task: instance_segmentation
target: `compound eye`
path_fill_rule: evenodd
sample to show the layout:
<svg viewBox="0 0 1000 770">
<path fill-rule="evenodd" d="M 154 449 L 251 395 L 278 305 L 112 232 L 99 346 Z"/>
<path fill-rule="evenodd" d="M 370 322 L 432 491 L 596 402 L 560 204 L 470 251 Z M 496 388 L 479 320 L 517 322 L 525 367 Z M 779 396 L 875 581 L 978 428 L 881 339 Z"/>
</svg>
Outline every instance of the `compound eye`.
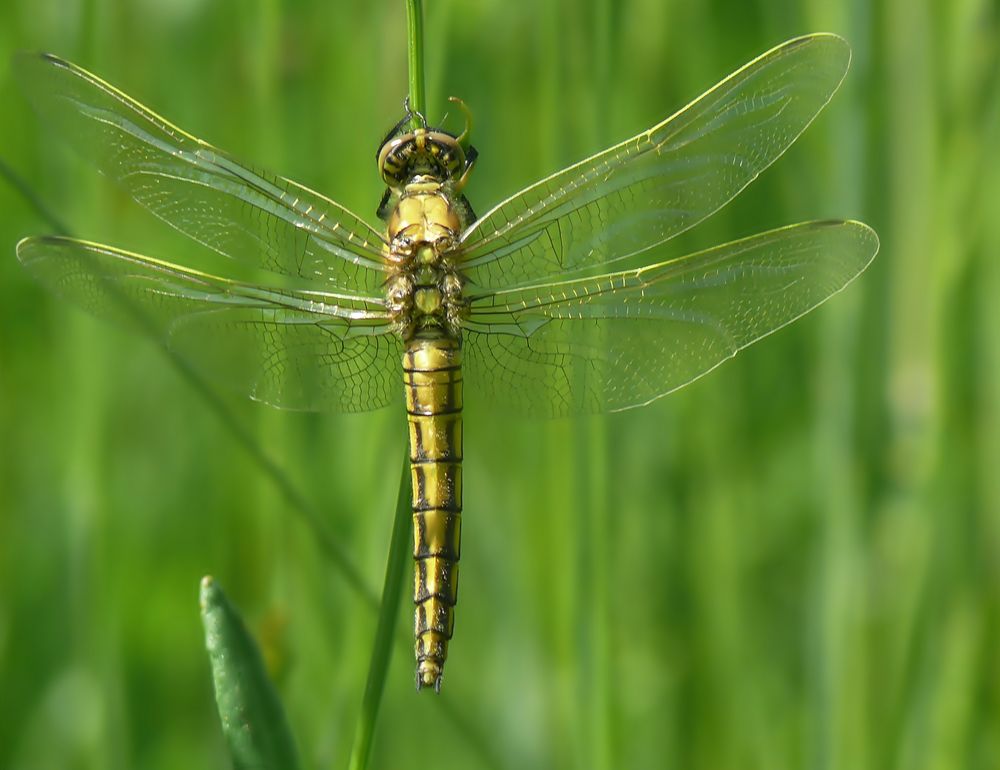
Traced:
<svg viewBox="0 0 1000 770">
<path fill-rule="evenodd" d="M 381 158 L 380 163 L 380 173 L 384 182 L 391 187 L 397 182 L 398 168 L 398 164 L 394 155 L 390 152 Z"/>
<path fill-rule="evenodd" d="M 378 168 L 383 179 L 389 187 L 397 187 L 404 181 L 409 160 L 412 153 L 413 145 L 412 133 L 404 136 L 391 139 L 383 144 L 379 151 L 378 158 Z"/>
</svg>

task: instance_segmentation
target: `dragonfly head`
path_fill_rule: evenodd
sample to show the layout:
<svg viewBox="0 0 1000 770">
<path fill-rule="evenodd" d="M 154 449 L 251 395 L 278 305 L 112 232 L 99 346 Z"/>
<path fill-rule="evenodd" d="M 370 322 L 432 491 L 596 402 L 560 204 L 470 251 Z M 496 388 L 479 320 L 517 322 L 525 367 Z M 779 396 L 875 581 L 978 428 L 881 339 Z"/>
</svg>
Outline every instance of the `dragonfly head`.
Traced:
<svg viewBox="0 0 1000 770">
<path fill-rule="evenodd" d="M 471 162 L 457 136 L 441 130 L 420 127 L 391 137 L 380 148 L 377 157 L 380 175 L 390 189 L 400 189 L 415 176 L 428 176 L 443 181 L 454 179 L 463 175 Z"/>
<path fill-rule="evenodd" d="M 415 177 L 426 177 L 448 185 L 454 193 L 461 194 L 478 153 L 468 142 L 471 125 L 471 113 L 460 99 L 451 96 L 450 101 L 459 105 L 466 117 L 466 124 L 462 133 L 457 136 L 440 128 L 430 127 L 422 114 L 411 110 L 407 101 L 405 105 L 406 113 L 402 120 L 391 130 L 380 145 L 376 155 L 379 172 L 388 189 L 379 210 L 379 216 L 385 219 L 390 212 L 392 202 Z"/>
</svg>

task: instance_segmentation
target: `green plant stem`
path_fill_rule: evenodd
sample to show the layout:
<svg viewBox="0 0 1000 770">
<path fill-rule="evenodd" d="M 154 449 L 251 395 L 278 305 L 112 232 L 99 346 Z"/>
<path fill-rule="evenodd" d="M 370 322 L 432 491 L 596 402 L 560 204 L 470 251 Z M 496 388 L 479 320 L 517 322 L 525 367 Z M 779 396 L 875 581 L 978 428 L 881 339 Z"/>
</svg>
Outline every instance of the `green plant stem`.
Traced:
<svg viewBox="0 0 1000 770">
<path fill-rule="evenodd" d="M 395 514 L 386 567 L 382 600 L 363 700 L 349 765 L 350 770 L 363 770 L 367 767 L 376 723 L 392 655 L 393 643 L 408 563 L 411 525 L 409 454 L 406 450 L 403 460 Z"/>
<path fill-rule="evenodd" d="M 387 560 L 382 600 L 362 704 L 349 764 L 350 770 L 364 770 L 368 765 L 373 737 L 391 658 L 404 581 L 403 577 L 408 563 L 411 526 L 409 453 L 407 445 L 404 455 L 393 528 Z M 405 0 L 407 18 L 409 109 L 414 113 L 425 114 L 422 0 Z"/>
<path fill-rule="evenodd" d="M 423 37 L 423 21 L 422 0 L 406 0 L 408 55 L 409 83 L 409 109 L 414 113 L 426 114 Z"/>
</svg>

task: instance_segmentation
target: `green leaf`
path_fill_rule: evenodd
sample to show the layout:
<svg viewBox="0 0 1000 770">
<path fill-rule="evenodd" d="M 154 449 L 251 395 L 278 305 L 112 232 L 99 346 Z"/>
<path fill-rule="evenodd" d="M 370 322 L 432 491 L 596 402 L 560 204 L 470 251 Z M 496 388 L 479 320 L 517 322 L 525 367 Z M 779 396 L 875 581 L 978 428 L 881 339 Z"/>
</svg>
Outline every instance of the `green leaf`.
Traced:
<svg viewBox="0 0 1000 770">
<path fill-rule="evenodd" d="M 223 729 L 236 770 L 294 770 L 299 767 L 298 757 L 284 711 L 274 687 L 267 675 L 260 652 L 237 611 L 211 577 L 204 577 L 201 583 L 200 602 L 207 649 L 213 672 L 216 701 Z"/>
</svg>

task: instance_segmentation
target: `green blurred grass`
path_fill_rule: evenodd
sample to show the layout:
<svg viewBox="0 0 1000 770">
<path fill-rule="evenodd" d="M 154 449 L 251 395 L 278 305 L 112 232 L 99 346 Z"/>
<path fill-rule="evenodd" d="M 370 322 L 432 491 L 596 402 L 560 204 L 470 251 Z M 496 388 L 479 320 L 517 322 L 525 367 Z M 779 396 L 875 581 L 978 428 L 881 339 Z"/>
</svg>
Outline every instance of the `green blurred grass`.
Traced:
<svg viewBox="0 0 1000 770">
<path fill-rule="evenodd" d="M 702 3 L 628 2 L 464 3 L 428 2 L 428 99 L 435 117 L 454 93 L 471 104 L 481 158 L 468 194 L 480 211 L 537 177 L 655 122 L 763 50 L 796 34 L 823 29 L 844 34 L 856 51 L 846 86 L 798 144 L 729 208 L 683 241 L 697 247 L 805 218 L 856 216 L 880 231 L 883 250 L 866 275 L 817 313 L 761 343 L 701 382 L 645 409 L 581 422 L 521 422 L 472 408 L 467 419 L 466 520 L 458 628 L 441 699 L 476 728 L 473 739 L 412 688 L 411 659 L 397 654 L 389 676 L 372 766 L 405 767 L 440 740 L 439 767 L 636 768 L 992 768 L 1000 765 L 997 566 L 1000 561 L 1000 261 L 1000 18 L 992 3 Z M 0 768 L 163 768 L 227 766 L 196 609 L 198 580 L 212 572 L 250 617 L 280 686 L 306 767 L 345 767 L 361 700 L 376 616 L 330 566 L 312 534 L 199 397 L 150 343 L 57 305 L 22 273 L 12 253 L 15 241 L 47 228 L 9 187 L 0 188 L 0 449 Z M 398 118 L 406 83 L 403 2 L 335 3 L 8 0 L 0 9 L 0 62 L 19 48 L 51 50 L 90 68 L 195 134 L 312 186 L 370 217 L 380 196 L 372 155 L 385 129 Z M 227 403 L 321 512 L 373 587 L 381 583 L 405 431 L 399 410 L 352 416 L 285 414 L 226 396 Z M 0 157 L 24 174 L 78 235 L 181 261 L 192 247 L 128 201 L 41 130 L 0 64 Z"/>
</svg>

